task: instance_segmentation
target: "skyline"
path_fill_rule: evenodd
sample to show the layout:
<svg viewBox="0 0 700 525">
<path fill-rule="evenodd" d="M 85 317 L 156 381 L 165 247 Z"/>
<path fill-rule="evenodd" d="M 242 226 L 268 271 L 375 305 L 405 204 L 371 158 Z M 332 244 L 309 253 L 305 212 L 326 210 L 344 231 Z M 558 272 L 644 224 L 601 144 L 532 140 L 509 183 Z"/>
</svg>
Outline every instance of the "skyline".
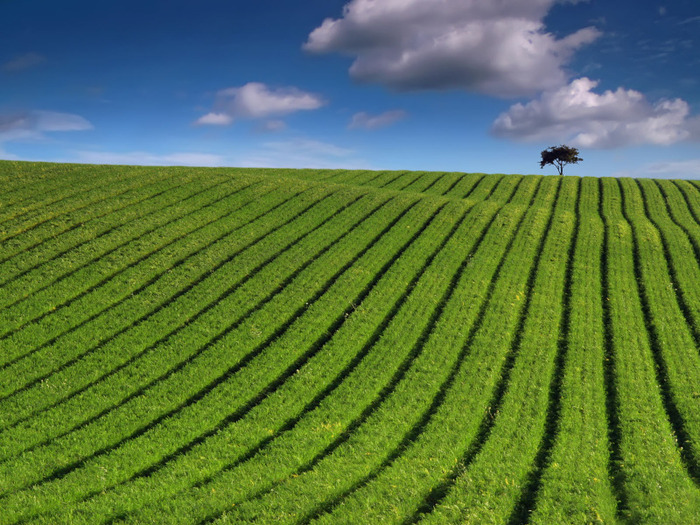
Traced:
<svg viewBox="0 0 700 525">
<path fill-rule="evenodd" d="M 700 36 L 700 17 L 691 0 L 670 3 L 626 0 L 610 5 L 594 0 L 469 0 L 333 0 L 233 2 L 205 0 L 194 5 L 182 0 L 90 4 L 83 0 L 61 3 L 0 1 L 3 50 L 0 54 L 0 159 L 122 164 L 406 170 L 552 174 L 550 169 L 539 170 L 539 151 L 562 142 L 579 148 L 584 162 L 566 168 L 565 174 L 700 178 Z"/>
</svg>

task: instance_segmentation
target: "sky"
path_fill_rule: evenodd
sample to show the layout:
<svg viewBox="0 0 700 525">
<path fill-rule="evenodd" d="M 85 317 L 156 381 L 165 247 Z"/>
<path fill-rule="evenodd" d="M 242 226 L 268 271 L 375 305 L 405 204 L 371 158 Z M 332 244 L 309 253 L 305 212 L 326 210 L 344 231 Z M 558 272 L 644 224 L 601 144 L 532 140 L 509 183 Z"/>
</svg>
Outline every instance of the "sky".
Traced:
<svg viewBox="0 0 700 525">
<path fill-rule="evenodd" d="M 203 0 L 40 1 L 34 0 L 0 0 L 0 159 L 113 164 L 267 167 L 444 171 L 496 173 L 557 173 L 553 166 L 539 167 L 541 150 L 561 143 L 579 148 L 582 163 L 565 167 L 565 174 L 700 179 L 700 5 L 697 0 Z"/>
</svg>

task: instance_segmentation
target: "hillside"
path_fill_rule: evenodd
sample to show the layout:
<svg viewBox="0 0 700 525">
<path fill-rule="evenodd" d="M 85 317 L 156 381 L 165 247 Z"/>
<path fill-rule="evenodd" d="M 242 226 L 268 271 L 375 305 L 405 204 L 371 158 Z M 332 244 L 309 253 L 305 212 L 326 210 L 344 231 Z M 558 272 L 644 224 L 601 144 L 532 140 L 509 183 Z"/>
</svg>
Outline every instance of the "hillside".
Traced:
<svg viewBox="0 0 700 525">
<path fill-rule="evenodd" d="M 128 167 L 4 162 L 0 171 L 0 523 L 459 523 L 700 523 L 700 183 L 684 181 L 416 172 Z"/>
</svg>

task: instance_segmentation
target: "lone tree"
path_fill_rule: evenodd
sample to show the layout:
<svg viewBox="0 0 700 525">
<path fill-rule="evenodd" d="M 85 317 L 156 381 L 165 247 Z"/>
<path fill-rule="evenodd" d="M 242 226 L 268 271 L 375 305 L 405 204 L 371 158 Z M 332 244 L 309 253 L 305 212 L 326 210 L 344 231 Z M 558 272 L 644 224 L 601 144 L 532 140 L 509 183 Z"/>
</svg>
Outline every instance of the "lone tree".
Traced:
<svg viewBox="0 0 700 525">
<path fill-rule="evenodd" d="M 563 175 L 563 168 L 565 164 L 575 164 L 584 159 L 578 157 L 579 151 L 575 148 L 564 145 L 559 146 L 553 146 L 541 152 L 542 159 L 540 163 L 541 168 L 548 164 L 552 164 L 557 168 L 559 175 Z"/>
</svg>

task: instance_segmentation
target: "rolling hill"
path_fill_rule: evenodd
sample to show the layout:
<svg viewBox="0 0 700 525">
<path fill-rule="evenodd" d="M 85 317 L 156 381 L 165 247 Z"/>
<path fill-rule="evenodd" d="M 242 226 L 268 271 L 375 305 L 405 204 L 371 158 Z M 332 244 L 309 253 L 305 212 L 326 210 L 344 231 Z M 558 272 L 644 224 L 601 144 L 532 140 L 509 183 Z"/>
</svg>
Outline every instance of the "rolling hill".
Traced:
<svg viewBox="0 0 700 525">
<path fill-rule="evenodd" d="M 2 161 L 0 173 L 0 523 L 534 523 L 700 523 L 700 184 L 694 181 L 418 172 L 97 166 Z"/>
</svg>

